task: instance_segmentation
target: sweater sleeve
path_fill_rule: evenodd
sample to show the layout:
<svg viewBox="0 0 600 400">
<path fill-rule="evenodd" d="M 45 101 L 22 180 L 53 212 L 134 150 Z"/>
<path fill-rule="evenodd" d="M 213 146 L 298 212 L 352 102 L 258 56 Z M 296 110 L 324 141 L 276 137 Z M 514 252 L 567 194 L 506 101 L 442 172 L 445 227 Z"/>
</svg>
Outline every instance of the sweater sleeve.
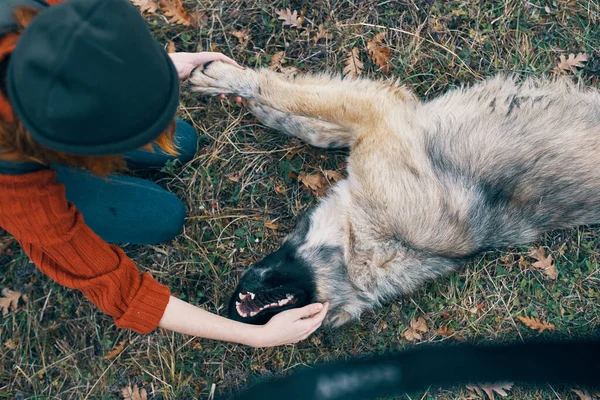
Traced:
<svg viewBox="0 0 600 400">
<path fill-rule="evenodd" d="M 22 175 L 0 175 L 0 225 L 17 239 L 31 259 L 41 271 L 60 284 L 81 291 L 104 312 L 112 316 L 117 326 L 130 329 L 140 333 L 149 333 L 157 327 L 169 300 L 169 289 L 155 280 L 147 273 L 140 274 L 134 262 L 119 248 L 103 241 L 84 223 L 81 213 L 66 199 L 64 186 L 56 182 L 55 171 L 45 170 Z"/>
</svg>

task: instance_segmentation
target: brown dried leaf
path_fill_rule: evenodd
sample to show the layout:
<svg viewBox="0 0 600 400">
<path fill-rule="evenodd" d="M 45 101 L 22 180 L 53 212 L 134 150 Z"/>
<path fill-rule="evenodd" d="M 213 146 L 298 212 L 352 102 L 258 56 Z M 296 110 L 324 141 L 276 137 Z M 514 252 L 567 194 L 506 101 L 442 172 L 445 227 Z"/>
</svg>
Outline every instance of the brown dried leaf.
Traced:
<svg viewBox="0 0 600 400">
<path fill-rule="evenodd" d="M 284 10 L 276 10 L 276 13 L 279 19 L 283 21 L 282 23 L 283 27 L 287 25 L 298 28 L 302 28 L 303 17 L 302 13 L 299 18 L 298 13 L 295 9 L 292 13 L 288 7 Z"/>
<path fill-rule="evenodd" d="M 436 331 L 440 336 L 447 337 L 451 337 L 454 332 L 454 329 L 450 327 L 447 326 L 449 325 L 444 325 Z"/>
<path fill-rule="evenodd" d="M 8 238 L 4 238 L 0 239 L 0 258 L 6 251 L 6 254 L 10 255 L 9 247 L 16 241 L 13 237 L 6 237 Z"/>
<path fill-rule="evenodd" d="M 364 63 L 360 60 L 360 56 L 358 48 L 354 47 L 351 51 L 345 61 L 345 66 L 343 70 L 343 75 L 352 79 L 357 79 L 359 75 L 363 72 L 364 67 Z"/>
<path fill-rule="evenodd" d="M 121 341 L 120 343 L 114 346 L 112 350 L 107 353 L 103 358 L 105 360 L 112 359 L 118 356 L 124 349 L 126 341 Z"/>
<path fill-rule="evenodd" d="M 208 15 L 204 12 L 194 11 L 196 12 L 189 12 L 191 25 L 192 27 L 199 28 L 203 27 L 207 24 L 208 20 Z"/>
<path fill-rule="evenodd" d="M 539 269 L 546 275 L 553 280 L 557 279 L 558 271 L 554 263 L 551 254 L 546 257 L 544 248 L 540 247 L 535 249 L 531 249 L 529 256 L 539 261 L 537 261 L 531 264 L 533 268 Z"/>
<path fill-rule="evenodd" d="M 342 174 L 336 171 L 330 170 L 325 170 L 324 173 L 325 177 L 329 180 L 335 182 L 336 182 L 343 179 L 344 178 Z"/>
<path fill-rule="evenodd" d="M 428 331 L 426 323 L 423 317 L 419 317 L 416 321 L 413 317 L 410 321 L 410 326 L 404 333 L 403 331 L 403 336 L 408 340 L 422 340 L 422 335 L 420 334 Z"/>
<path fill-rule="evenodd" d="M 549 324 L 537 318 L 520 316 L 516 318 L 528 327 L 534 330 L 537 330 L 540 334 L 546 330 L 555 330 L 555 326 L 553 324 Z"/>
<path fill-rule="evenodd" d="M 315 44 L 321 39 L 325 38 L 326 39 L 331 39 L 334 37 L 333 36 L 329 31 L 324 29 L 322 23 L 320 26 L 319 24 L 319 29 L 315 37 L 313 37 L 313 40 Z"/>
<path fill-rule="evenodd" d="M 172 53 L 176 52 L 176 47 L 174 42 L 173 41 L 169 41 L 166 49 L 167 53 Z"/>
<path fill-rule="evenodd" d="M 142 388 L 138 388 L 137 385 L 134 385 L 133 388 L 129 384 L 128 386 L 121 389 L 121 393 L 123 396 L 124 400 L 146 400 L 148 399 L 146 390 Z"/>
<path fill-rule="evenodd" d="M 275 188 L 275 192 L 281 195 L 285 194 L 286 192 L 286 191 L 285 187 L 277 185 L 275 185 L 274 190 Z"/>
<path fill-rule="evenodd" d="M 322 173 L 315 174 L 311 174 L 307 175 L 302 173 L 298 177 L 298 179 L 304 186 L 308 188 L 318 197 L 323 196 L 329 188 L 330 184 Z"/>
<path fill-rule="evenodd" d="M 160 9 L 162 10 L 165 15 L 169 18 L 168 22 L 171 23 L 178 24 L 186 26 L 192 26 L 192 20 L 190 15 L 188 11 L 184 8 L 181 0 L 159 0 Z"/>
<path fill-rule="evenodd" d="M 230 32 L 231 35 L 237 38 L 239 43 L 243 46 L 247 45 L 250 39 L 250 36 L 246 28 L 241 30 L 235 30 Z"/>
<path fill-rule="evenodd" d="M 391 58 L 391 53 L 389 48 L 383 44 L 383 40 L 385 36 L 385 33 L 380 33 L 367 43 L 367 49 L 372 60 L 374 64 L 378 66 L 381 71 L 385 73 L 390 73 L 391 69 L 389 62 Z"/>
<path fill-rule="evenodd" d="M 132 4 L 138 8 L 142 14 L 153 14 L 157 12 L 159 8 L 159 4 L 154 0 L 130 0 Z"/>
<path fill-rule="evenodd" d="M 280 226 L 276 224 L 272 221 L 267 220 L 264 222 L 264 226 L 267 228 L 274 230 L 276 230 L 280 228 Z"/>
<path fill-rule="evenodd" d="M 559 62 L 557 66 L 554 69 L 555 72 L 565 72 L 569 71 L 573 73 L 577 72 L 577 68 L 580 68 L 584 66 L 583 64 L 589 60 L 589 56 L 585 53 L 577 53 L 577 55 L 570 53 L 567 59 L 564 55 L 560 55 Z"/>
<path fill-rule="evenodd" d="M 466 385 L 466 388 L 470 390 L 475 391 L 478 395 L 483 396 L 484 391 L 490 400 L 494 400 L 494 391 L 498 394 L 503 397 L 507 396 L 506 390 L 510 390 L 514 383 L 512 382 L 501 382 L 503 383 L 487 384 L 478 384 Z"/>
<path fill-rule="evenodd" d="M 285 52 L 281 51 L 274 54 L 271 58 L 269 65 L 269 70 L 276 71 L 280 70 L 285 62 L 284 57 Z"/>
<path fill-rule="evenodd" d="M 2 316 L 6 316 L 8 314 L 9 310 L 15 312 L 18 308 L 18 302 L 20 298 L 24 301 L 27 301 L 27 296 L 22 294 L 21 292 L 16 291 L 12 291 L 5 287 L 1 292 L 3 297 L 0 297 L 0 311 L 2 312 Z"/>
</svg>

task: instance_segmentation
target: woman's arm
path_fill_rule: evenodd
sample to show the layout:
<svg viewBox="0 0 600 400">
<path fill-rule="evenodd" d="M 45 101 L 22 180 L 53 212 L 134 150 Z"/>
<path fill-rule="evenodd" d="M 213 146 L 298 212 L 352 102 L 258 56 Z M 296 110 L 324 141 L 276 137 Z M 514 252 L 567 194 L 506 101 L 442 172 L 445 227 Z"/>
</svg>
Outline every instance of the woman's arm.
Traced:
<svg viewBox="0 0 600 400">
<path fill-rule="evenodd" d="M 239 343 L 255 347 L 269 347 L 298 342 L 306 338 L 320 327 L 327 311 L 328 304 L 312 304 L 299 309 L 288 310 L 273 317 L 267 325 L 253 325 L 245 324 L 216 315 L 189 304 L 175 297 L 171 296 L 163 316 L 159 323 L 159 327 L 185 334 L 206 338 Z"/>
</svg>

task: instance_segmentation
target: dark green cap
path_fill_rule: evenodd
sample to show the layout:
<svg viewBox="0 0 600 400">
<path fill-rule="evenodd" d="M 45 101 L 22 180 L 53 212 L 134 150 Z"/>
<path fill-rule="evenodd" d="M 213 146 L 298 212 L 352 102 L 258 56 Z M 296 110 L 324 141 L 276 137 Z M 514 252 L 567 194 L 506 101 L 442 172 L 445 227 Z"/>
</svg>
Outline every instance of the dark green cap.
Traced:
<svg viewBox="0 0 600 400">
<path fill-rule="evenodd" d="M 142 147 L 156 139 L 169 125 L 175 115 L 179 97 L 179 83 L 176 70 L 166 52 L 152 36 L 138 10 L 126 0 L 70 0 L 43 10 L 24 31 L 10 59 L 8 73 L 8 89 L 9 99 L 16 114 L 35 140 L 48 148 L 75 155 L 104 155 L 119 154 Z"/>
</svg>

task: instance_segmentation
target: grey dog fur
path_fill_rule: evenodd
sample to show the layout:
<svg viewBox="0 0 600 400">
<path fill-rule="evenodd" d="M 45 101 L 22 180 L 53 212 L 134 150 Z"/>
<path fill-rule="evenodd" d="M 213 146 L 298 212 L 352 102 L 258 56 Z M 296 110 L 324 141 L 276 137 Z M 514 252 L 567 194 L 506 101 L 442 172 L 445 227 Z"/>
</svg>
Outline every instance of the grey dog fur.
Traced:
<svg viewBox="0 0 600 400">
<path fill-rule="evenodd" d="M 317 286 L 317 301 L 330 301 L 329 324 L 338 325 L 359 317 L 363 311 L 395 296 L 410 293 L 425 282 L 459 268 L 466 259 L 483 251 L 532 242 L 544 231 L 600 222 L 600 92 L 595 89 L 581 87 L 565 80 L 517 80 L 506 77 L 495 77 L 470 87 L 457 89 L 431 101 L 423 102 L 397 82 L 343 79 L 327 75 L 308 75 L 290 79 L 267 70 L 242 70 L 225 63 L 215 62 L 192 75 L 193 90 L 207 95 L 228 94 L 243 96 L 251 112 L 267 126 L 320 147 L 350 147 L 347 178 L 337 183 L 308 217 L 308 224 L 298 228 L 287 237 L 310 267 Z"/>
</svg>

